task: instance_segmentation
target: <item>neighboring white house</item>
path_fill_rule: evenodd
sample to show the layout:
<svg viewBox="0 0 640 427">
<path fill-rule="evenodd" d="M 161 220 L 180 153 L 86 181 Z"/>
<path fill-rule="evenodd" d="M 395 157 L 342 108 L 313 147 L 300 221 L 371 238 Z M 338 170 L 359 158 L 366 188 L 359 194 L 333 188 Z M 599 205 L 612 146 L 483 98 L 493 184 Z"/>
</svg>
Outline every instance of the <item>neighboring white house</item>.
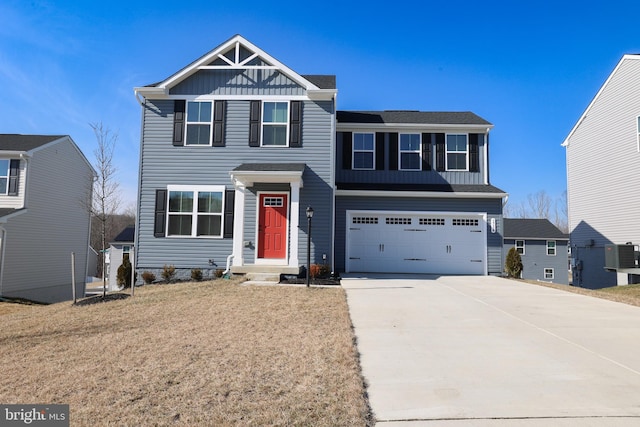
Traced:
<svg viewBox="0 0 640 427">
<path fill-rule="evenodd" d="M 628 277 L 604 270 L 606 244 L 640 243 L 640 228 L 637 223 L 640 213 L 640 182 L 637 175 L 640 170 L 640 55 L 624 55 L 562 144 L 566 147 L 569 221 L 571 250 L 574 261 L 573 285 L 591 288 L 599 288 L 627 283 Z"/>
<path fill-rule="evenodd" d="M 57 136 L 0 134 L 0 296 L 24 298 L 42 302 L 57 302 L 72 298 L 71 252 L 75 253 L 75 276 L 76 296 L 84 296 L 88 262 L 90 223 L 90 214 L 82 205 L 90 195 L 92 182 L 95 172 L 88 160 L 69 136 Z"/>
<path fill-rule="evenodd" d="M 118 290 L 120 287 L 117 282 L 117 273 L 118 269 L 122 264 L 126 258 L 130 256 L 134 243 L 135 225 L 130 225 L 123 229 L 114 239 L 110 244 L 108 252 L 108 269 L 107 273 L 108 281 L 108 290 L 111 291 Z"/>
</svg>

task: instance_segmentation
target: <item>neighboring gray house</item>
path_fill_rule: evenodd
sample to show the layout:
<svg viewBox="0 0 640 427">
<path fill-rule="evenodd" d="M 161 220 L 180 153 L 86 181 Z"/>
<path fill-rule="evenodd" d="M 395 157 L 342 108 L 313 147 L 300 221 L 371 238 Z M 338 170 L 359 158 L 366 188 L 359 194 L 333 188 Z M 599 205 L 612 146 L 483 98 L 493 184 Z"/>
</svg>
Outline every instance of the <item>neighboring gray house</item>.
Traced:
<svg viewBox="0 0 640 427">
<path fill-rule="evenodd" d="M 504 254 L 503 265 L 509 250 L 513 247 L 520 253 L 523 265 L 521 278 L 563 284 L 568 284 L 568 246 L 569 236 L 563 233 L 547 219 L 516 219 L 504 218 Z"/>
<path fill-rule="evenodd" d="M 117 282 L 117 271 L 124 261 L 130 257 L 134 243 L 135 233 L 135 225 L 131 225 L 124 228 L 114 239 L 110 244 L 108 255 L 107 278 L 108 276 L 108 290 L 116 290 L 120 288 Z"/>
<path fill-rule="evenodd" d="M 43 302 L 55 302 L 72 299 L 71 252 L 75 253 L 76 296 L 84 296 L 89 247 L 90 213 L 81 204 L 91 196 L 92 179 L 95 173 L 91 165 L 69 136 L 55 136 L 0 134 L 0 297 L 18 297 Z"/>
<path fill-rule="evenodd" d="M 502 201 L 506 194 L 488 183 L 488 134 L 493 125 L 472 113 L 378 112 L 336 111 L 336 76 L 299 75 L 238 34 L 160 83 L 134 89 L 143 108 L 138 225 L 136 229 L 136 270 L 159 272 L 165 264 L 172 264 L 187 278 L 191 268 L 209 269 L 226 268 L 228 260 L 233 273 L 267 272 L 298 273 L 306 261 L 307 239 L 306 207 L 314 208 L 310 261 L 329 264 L 334 271 L 500 274 L 502 270 Z"/>
<path fill-rule="evenodd" d="M 627 276 L 604 270 L 606 244 L 640 243 L 640 228 L 637 223 L 640 212 L 640 186 L 636 187 L 638 171 L 640 167 L 640 55 L 624 55 L 562 144 L 566 147 L 567 171 L 568 210 L 572 255 L 574 259 L 573 284 L 580 287 L 597 288 L 629 283 Z"/>
</svg>

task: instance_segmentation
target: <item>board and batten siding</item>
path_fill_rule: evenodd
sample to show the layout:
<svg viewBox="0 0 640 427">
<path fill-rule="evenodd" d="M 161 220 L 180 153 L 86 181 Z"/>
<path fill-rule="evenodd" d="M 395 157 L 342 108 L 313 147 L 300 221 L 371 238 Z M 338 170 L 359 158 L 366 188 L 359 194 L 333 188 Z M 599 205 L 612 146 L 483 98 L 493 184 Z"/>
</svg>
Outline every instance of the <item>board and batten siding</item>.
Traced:
<svg viewBox="0 0 640 427">
<path fill-rule="evenodd" d="M 640 168 L 640 153 L 638 149 L 638 117 L 640 113 L 640 60 L 628 58 L 622 61 L 588 111 L 586 115 L 570 137 L 566 149 L 569 222 L 574 258 L 583 261 L 582 281 L 581 286 L 592 287 L 616 285 L 616 274 L 603 271 L 604 244 L 640 243 L 640 229 L 637 225 L 637 219 L 640 214 L 640 199 L 637 195 L 639 189 L 637 175 Z"/>
<path fill-rule="evenodd" d="M 336 183 L 373 183 L 396 184 L 486 184 L 484 167 L 485 161 L 485 145 L 486 135 L 481 135 L 478 145 L 479 172 L 461 171 L 436 171 L 436 153 L 434 144 L 431 151 L 431 171 L 412 171 L 392 170 L 389 164 L 390 160 L 390 147 L 388 133 L 424 133 L 420 131 L 413 131 L 385 129 L 384 157 L 385 163 L 385 170 L 359 170 L 345 169 L 343 163 L 343 131 L 337 132 L 336 141 L 337 145 L 336 156 Z M 375 131 L 367 131 L 360 130 L 356 132 L 375 133 Z M 450 133 L 467 133 L 461 131 L 449 132 Z M 427 132 L 436 133 L 432 129 Z M 446 133 L 444 130 L 439 133 Z"/>
<path fill-rule="evenodd" d="M 302 144 L 301 148 L 275 147 L 252 147 L 248 146 L 249 134 L 249 116 L 250 102 L 243 100 L 228 100 L 226 107 L 225 147 L 173 146 L 173 100 L 147 100 L 144 106 L 139 226 L 137 230 L 138 251 L 136 255 L 138 269 L 156 269 L 170 263 L 179 268 L 212 268 L 208 260 L 213 260 L 214 268 L 225 268 L 227 256 L 231 254 L 233 239 L 153 237 L 155 198 L 155 191 L 171 185 L 224 185 L 228 191 L 234 189 L 229 172 L 243 163 L 305 163 L 307 167 L 303 175 L 304 185 L 300 192 L 300 253 L 306 253 L 306 239 L 302 238 L 306 229 L 304 209 L 311 204 L 317 212 L 312 221 L 327 231 L 325 237 L 319 232 L 314 241 L 323 252 L 330 253 L 333 185 L 331 171 L 332 121 L 335 113 L 332 101 L 305 101 L 303 107 Z M 256 190 L 288 190 L 288 186 L 273 185 L 266 187 L 262 184 L 246 190 L 244 241 L 251 241 L 255 246 L 256 200 Z M 252 264 L 255 256 L 251 248 L 244 248 L 245 264 Z"/>
<path fill-rule="evenodd" d="M 71 278 L 71 252 L 75 252 L 76 293 L 78 297 L 84 296 L 89 242 L 90 214 L 83 205 L 83 200 L 92 184 L 90 167 L 69 140 L 65 139 L 36 150 L 28 164 L 27 211 L 8 220 L 4 227 L 7 231 L 2 289 L 4 296 L 18 296 L 38 301 L 55 302 L 72 299 Z"/>
<path fill-rule="evenodd" d="M 345 271 L 346 233 L 346 210 L 354 210 L 428 212 L 454 212 L 487 213 L 487 270 L 489 275 L 498 275 L 502 273 L 502 234 L 503 230 L 502 211 L 502 199 L 465 199 L 443 198 L 419 198 L 373 197 L 337 196 L 336 201 L 336 234 L 335 251 L 336 271 Z M 491 233 L 490 224 L 493 218 L 496 223 L 496 233 Z"/>
<path fill-rule="evenodd" d="M 20 159 L 19 171 L 18 178 L 18 191 L 17 195 L 8 195 L 0 194 L 0 208 L 20 209 L 24 207 L 24 202 L 26 179 L 26 162 L 24 159 Z M 8 159 L 5 157 L 1 157 L 2 153 L 0 151 L 0 159 Z"/>
<path fill-rule="evenodd" d="M 304 89 L 277 70 L 262 69 L 264 70 L 249 69 L 245 70 L 201 70 L 170 89 L 170 95 L 231 95 L 284 96 L 304 95 Z"/>
</svg>

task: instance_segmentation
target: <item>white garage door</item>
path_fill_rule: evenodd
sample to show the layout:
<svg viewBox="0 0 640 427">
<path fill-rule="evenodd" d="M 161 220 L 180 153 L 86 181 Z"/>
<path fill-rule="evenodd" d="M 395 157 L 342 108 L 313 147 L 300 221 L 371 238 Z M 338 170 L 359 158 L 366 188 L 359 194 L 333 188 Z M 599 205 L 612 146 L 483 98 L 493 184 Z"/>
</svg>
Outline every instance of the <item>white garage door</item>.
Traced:
<svg viewBox="0 0 640 427">
<path fill-rule="evenodd" d="M 346 272 L 380 272 L 446 274 L 486 274 L 486 215 L 482 214 L 458 213 L 347 211 L 347 235 Z"/>
</svg>

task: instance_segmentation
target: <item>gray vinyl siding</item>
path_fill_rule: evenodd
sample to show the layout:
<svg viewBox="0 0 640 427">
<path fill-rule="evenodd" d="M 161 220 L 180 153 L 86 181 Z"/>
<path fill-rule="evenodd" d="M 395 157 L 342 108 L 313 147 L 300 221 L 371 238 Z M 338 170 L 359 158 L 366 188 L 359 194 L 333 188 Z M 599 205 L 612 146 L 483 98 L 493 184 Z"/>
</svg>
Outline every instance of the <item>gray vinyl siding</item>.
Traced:
<svg viewBox="0 0 640 427">
<path fill-rule="evenodd" d="M 464 212 L 487 213 L 487 267 L 489 275 L 499 275 L 502 271 L 502 234 L 503 230 L 502 213 L 502 204 L 501 199 L 472 199 L 426 198 L 400 198 L 337 196 L 336 201 L 336 231 L 335 254 L 336 270 L 341 272 L 345 271 L 346 215 L 346 210 L 376 210 L 405 211 Z M 496 219 L 496 232 L 492 234 L 489 225 L 492 218 Z"/>
<path fill-rule="evenodd" d="M 78 151 L 68 139 L 35 151 L 28 166 L 27 211 L 8 220 L 4 227 L 7 231 L 2 288 L 2 295 L 21 297 L 46 302 L 56 302 L 71 299 L 71 252 L 75 252 L 76 266 L 75 270 L 77 297 L 84 297 L 88 252 L 89 214 L 82 204 L 82 200 L 91 184 L 91 170 Z"/>
<path fill-rule="evenodd" d="M 304 89 L 277 70 L 261 70 L 250 69 L 246 70 L 201 70 L 169 90 L 171 95 L 231 95 L 284 96 L 305 95 Z"/>
<path fill-rule="evenodd" d="M 19 174 L 18 179 L 18 195 L 10 195 L 0 194 L 0 208 L 8 208 L 19 209 L 24 207 L 24 200 L 26 180 L 26 165 L 25 160 L 20 160 Z M 2 152 L 0 152 L 0 159 L 7 159 L 7 157 L 2 157 Z"/>
<path fill-rule="evenodd" d="M 566 148 L 569 215 L 572 249 L 577 261 L 583 261 L 582 276 L 578 278 L 581 286 L 597 288 L 616 284 L 616 274 L 604 272 L 604 245 L 611 243 L 621 244 L 627 242 L 640 243 L 640 229 L 637 225 L 637 219 L 640 214 L 640 198 L 634 196 L 638 193 L 637 182 L 637 172 L 640 168 L 640 154 L 638 150 L 637 118 L 640 114 L 640 59 L 625 59 L 621 63 L 572 135 Z"/>
<path fill-rule="evenodd" d="M 529 280 L 537 280 L 562 284 L 568 284 L 568 261 L 567 248 L 568 242 L 565 240 L 556 240 L 556 256 L 547 255 L 547 240 L 543 240 L 525 239 L 525 254 L 521 256 L 523 267 L 522 278 Z M 509 250 L 515 246 L 515 239 L 504 239 L 504 254 L 503 265 L 506 260 L 506 256 Z M 544 268 L 554 268 L 554 279 L 544 279 Z"/>
<path fill-rule="evenodd" d="M 389 141 L 385 137 L 385 170 L 352 170 L 343 168 L 343 133 L 338 131 L 336 139 L 337 146 L 336 155 L 336 183 L 374 183 L 397 184 L 486 184 L 484 177 L 485 151 L 486 134 L 478 143 L 479 167 L 479 172 L 460 171 L 440 172 L 436 171 L 436 152 L 434 144 L 431 153 L 431 159 L 432 171 L 411 171 L 391 170 L 390 166 Z M 385 129 L 385 132 L 408 133 L 437 132 L 432 130 L 426 131 L 413 131 Z M 358 130 L 353 132 L 364 133 L 375 133 L 374 129 L 370 131 Z M 448 132 L 443 130 L 439 133 L 468 133 L 462 131 Z"/>
<path fill-rule="evenodd" d="M 335 112 L 331 101 L 305 101 L 303 107 L 302 148 L 270 147 L 248 147 L 250 101 L 238 100 L 227 100 L 225 147 L 176 147 L 172 146 L 173 124 L 173 101 L 159 101 L 147 100 L 144 109 L 139 227 L 136 231 L 138 245 L 137 270 L 161 268 L 165 264 L 172 264 L 179 268 L 212 268 L 208 260 L 213 260 L 213 268 L 225 268 L 226 259 L 232 252 L 233 239 L 173 238 L 157 238 L 153 236 L 154 221 L 155 191 L 171 185 L 223 185 L 229 190 L 234 190 L 229 173 L 242 163 L 305 163 L 307 167 L 303 175 L 304 186 L 300 191 L 300 258 L 306 251 L 306 219 L 304 211 L 308 205 L 312 205 L 316 213 L 313 220 L 320 230 L 313 239 L 314 251 L 329 254 L 331 246 L 332 202 L 331 162 L 332 124 Z M 244 240 L 256 245 L 256 191 L 289 190 L 289 186 L 260 184 L 245 191 L 245 219 Z M 255 256 L 254 249 L 244 248 L 245 264 L 253 264 Z"/>
</svg>

